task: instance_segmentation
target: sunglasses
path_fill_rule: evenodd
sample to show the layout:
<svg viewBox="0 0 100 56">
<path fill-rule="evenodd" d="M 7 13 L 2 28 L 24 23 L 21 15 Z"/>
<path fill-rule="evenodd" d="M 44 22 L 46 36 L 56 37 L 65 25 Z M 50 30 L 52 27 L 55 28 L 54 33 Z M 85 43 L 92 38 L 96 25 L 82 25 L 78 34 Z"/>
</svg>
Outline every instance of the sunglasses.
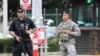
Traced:
<svg viewBox="0 0 100 56">
<path fill-rule="evenodd" d="M 23 11 L 16 11 L 19 13 L 23 13 Z"/>
</svg>

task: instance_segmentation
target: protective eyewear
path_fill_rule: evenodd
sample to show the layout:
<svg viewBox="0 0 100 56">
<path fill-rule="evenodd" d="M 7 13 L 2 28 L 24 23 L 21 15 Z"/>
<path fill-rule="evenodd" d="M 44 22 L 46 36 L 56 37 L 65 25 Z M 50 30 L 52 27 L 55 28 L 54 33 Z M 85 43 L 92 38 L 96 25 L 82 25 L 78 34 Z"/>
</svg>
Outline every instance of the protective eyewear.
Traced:
<svg viewBox="0 0 100 56">
<path fill-rule="evenodd" d="M 23 11 L 16 11 L 19 13 L 23 13 Z"/>
</svg>

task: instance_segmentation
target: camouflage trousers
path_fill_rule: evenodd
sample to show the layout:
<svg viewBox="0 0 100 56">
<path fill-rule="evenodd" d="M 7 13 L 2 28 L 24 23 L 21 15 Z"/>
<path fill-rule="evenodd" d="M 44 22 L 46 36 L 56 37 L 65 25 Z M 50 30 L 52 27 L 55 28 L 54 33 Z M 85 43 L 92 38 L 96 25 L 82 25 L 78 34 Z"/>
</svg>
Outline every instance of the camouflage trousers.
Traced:
<svg viewBox="0 0 100 56">
<path fill-rule="evenodd" d="M 75 44 L 65 43 L 61 43 L 60 46 L 60 52 L 61 56 L 76 56 L 76 53 Z"/>
</svg>

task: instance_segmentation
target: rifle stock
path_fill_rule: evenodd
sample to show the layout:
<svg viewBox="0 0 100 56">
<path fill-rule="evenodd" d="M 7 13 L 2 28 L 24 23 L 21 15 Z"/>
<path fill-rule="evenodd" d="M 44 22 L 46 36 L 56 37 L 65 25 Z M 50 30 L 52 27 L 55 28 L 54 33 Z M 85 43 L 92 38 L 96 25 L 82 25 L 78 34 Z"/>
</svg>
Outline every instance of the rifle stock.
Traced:
<svg viewBox="0 0 100 56">
<path fill-rule="evenodd" d="M 26 52 L 23 40 L 20 35 L 20 44 L 21 44 L 24 55 L 26 56 Z"/>
</svg>

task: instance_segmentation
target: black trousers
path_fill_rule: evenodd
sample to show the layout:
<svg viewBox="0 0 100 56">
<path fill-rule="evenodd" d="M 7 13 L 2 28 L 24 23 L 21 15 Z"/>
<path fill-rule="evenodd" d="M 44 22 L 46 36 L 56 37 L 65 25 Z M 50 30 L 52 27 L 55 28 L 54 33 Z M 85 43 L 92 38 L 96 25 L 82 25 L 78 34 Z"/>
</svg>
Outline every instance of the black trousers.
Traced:
<svg viewBox="0 0 100 56">
<path fill-rule="evenodd" d="M 23 53 L 23 48 L 21 43 L 20 43 L 15 40 L 13 42 L 13 56 L 21 56 L 22 51 Z M 31 41 L 23 41 L 25 51 L 26 51 L 29 56 L 32 56 L 32 46 Z"/>
</svg>

